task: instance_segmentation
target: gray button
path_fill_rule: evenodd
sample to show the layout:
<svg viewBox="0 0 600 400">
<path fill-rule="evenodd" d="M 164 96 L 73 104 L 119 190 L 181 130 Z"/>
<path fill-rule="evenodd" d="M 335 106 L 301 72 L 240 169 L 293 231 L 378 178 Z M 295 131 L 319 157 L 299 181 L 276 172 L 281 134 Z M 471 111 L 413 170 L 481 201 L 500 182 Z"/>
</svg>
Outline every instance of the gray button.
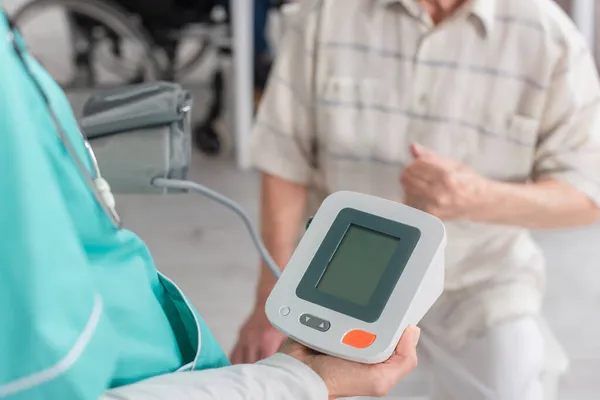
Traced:
<svg viewBox="0 0 600 400">
<path fill-rule="evenodd" d="M 303 314 L 300 318 L 300 322 L 304 325 L 322 332 L 325 332 L 329 330 L 331 326 L 330 322 L 314 316 L 309 314 Z"/>
<path fill-rule="evenodd" d="M 281 307 L 279 311 L 282 316 L 288 316 L 290 313 L 290 308 L 286 306 L 282 307 Z"/>
<path fill-rule="evenodd" d="M 321 320 L 316 328 L 317 329 L 322 332 L 325 332 L 329 330 L 331 325 L 330 326 L 330 322 L 323 320 Z"/>
</svg>

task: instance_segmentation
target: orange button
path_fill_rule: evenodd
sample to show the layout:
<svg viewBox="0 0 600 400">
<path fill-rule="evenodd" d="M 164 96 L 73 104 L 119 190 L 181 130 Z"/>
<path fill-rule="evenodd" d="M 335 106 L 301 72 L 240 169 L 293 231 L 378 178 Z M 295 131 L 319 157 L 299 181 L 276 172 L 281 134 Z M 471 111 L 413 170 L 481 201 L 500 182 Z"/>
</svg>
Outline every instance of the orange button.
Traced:
<svg viewBox="0 0 600 400">
<path fill-rule="evenodd" d="M 370 346 L 376 339 L 376 335 L 362 330 L 351 330 L 343 337 L 342 342 L 347 345 L 357 348 L 366 348 Z"/>
</svg>

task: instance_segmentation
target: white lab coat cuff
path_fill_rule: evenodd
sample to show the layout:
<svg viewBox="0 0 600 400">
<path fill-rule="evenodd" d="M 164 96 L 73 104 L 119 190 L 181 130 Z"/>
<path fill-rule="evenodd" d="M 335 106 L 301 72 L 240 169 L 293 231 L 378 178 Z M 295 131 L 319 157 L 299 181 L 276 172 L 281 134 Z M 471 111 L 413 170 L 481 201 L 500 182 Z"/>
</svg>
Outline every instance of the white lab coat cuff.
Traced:
<svg viewBox="0 0 600 400">
<path fill-rule="evenodd" d="M 322 378 L 313 370 L 305 364 L 290 356 L 282 353 L 278 353 L 268 358 L 257 363 L 258 364 L 275 368 L 279 370 L 284 371 L 297 378 L 295 381 L 297 388 L 290 388 L 290 392 L 297 393 L 299 399 L 324 400 L 328 399 L 329 392 Z"/>
</svg>

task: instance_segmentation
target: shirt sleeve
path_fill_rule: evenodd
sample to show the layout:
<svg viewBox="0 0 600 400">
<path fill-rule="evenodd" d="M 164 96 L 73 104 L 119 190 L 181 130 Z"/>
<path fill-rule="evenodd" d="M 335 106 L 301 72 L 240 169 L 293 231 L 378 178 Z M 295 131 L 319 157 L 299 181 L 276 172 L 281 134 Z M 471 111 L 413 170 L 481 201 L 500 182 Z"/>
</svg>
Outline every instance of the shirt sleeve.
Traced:
<svg viewBox="0 0 600 400">
<path fill-rule="evenodd" d="M 286 27 L 287 32 L 280 45 L 280 49 L 258 112 L 250 147 L 250 156 L 253 165 L 263 172 L 271 174 L 293 182 L 305 184 L 309 182 L 316 159 L 315 126 L 314 116 L 315 100 L 314 85 L 315 73 L 314 69 L 317 55 L 316 41 L 322 1 L 318 0 L 302 1 L 299 9 Z"/>
<path fill-rule="evenodd" d="M 600 205 L 600 87 L 596 65 L 592 55 L 583 43 L 565 51 L 556 68 L 548 94 L 548 98 L 541 124 L 541 133 L 536 152 L 534 171 L 534 179 L 551 178 L 568 183 L 591 198 L 596 204 Z"/>
<path fill-rule="evenodd" d="M 154 378 L 132 385 L 113 390 L 105 394 L 100 400 L 168 400 L 172 399 L 189 400 L 326 400 L 328 396 L 328 391 L 322 379 L 311 369 L 304 364 L 289 356 L 279 353 L 256 364 L 237 365 L 223 368 L 192 372 L 170 374 Z"/>
<path fill-rule="evenodd" d="M 42 101 L 14 52 L 4 41 L 0 45 L 0 162 L 0 205 L 0 381 L 0 399 L 88 399 L 97 397 L 108 387 L 117 356 L 111 343 L 113 331 L 103 312 L 103 305 L 89 268 L 89 264 L 71 220 L 45 145 L 57 139 Z M 5 34 L 2 19 L 0 15 L 0 34 Z"/>
</svg>

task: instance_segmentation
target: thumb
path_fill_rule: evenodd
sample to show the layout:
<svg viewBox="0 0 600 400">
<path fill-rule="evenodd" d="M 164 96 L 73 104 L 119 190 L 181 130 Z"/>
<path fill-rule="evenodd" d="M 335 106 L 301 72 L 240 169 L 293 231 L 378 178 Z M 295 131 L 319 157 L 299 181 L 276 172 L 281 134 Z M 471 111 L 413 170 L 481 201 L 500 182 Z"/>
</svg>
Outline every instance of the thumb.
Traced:
<svg viewBox="0 0 600 400">
<path fill-rule="evenodd" d="M 431 150 L 417 143 L 413 143 L 410 147 L 410 151 L 412 155 L 415 159 L 421 158 L 427 156 L 435 156 L 435 153 Z"/>
<path fill-rule="evenodd" d="M 398 381 L 415 369 L 418 363 L 417 352 L 416 347 L 418 343 L 420 335 L 420 329 L 416 327 L 412 326 L 405 330 L 399 342 L 395 352 L 386 362 L 382 364 L 393 376 L 393 379 Z"/>
</svg>

